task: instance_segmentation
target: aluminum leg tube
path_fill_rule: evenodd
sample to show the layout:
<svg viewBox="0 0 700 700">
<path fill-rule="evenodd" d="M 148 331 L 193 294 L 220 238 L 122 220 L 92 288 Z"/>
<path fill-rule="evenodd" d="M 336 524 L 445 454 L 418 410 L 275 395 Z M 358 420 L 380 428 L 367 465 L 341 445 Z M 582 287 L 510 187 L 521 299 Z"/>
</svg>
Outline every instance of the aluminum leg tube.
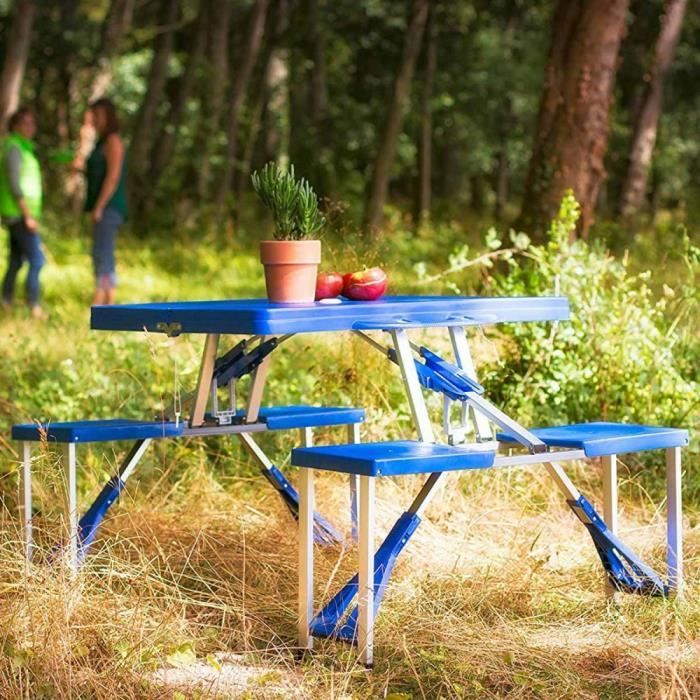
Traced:
<svg viewBox="0 0 700 700">
<path fill-rule="evenodd" d="M 313 618 L 314 557 L 313 549 L 314 539 L 314 469 L 300 469 L 299 504 L 299 539 L 298 562 L 298 642 L 301 649 L 309 650 L 313 648 L 313 638 L 310 632 L 310 625 Z"/>
<path fill-rule="evenodd" d="M 666 449 L 666 477 L 667 499 L 667 548 L 668 582 L 669 588 L 678 595 L 682 595 L 683 583 L 683 548 L 682 525 L 682 491 L 681 450 L 680 446 Z"/>
<path fill-rule="evenodd" d="M 22 516 L 24 531 L 24 536 L 25 554 L 27 562 L 31 562 L 33 546 L 32 517 L 32 487 L 31 464 L 31 443 L 26 440 L 23 444 L 23 460 L 22 483 L 23 497 Z"/>
<path fill-rule="evenodd" d="M 259 413 L 262 404 L 262 400 L 265 386 L 270 367 L 271 356 L 268 355 L 261 363 L 254 372 L 252 376 L 246 409 L 246 423 L 254 423 L 258 421 Z M 262 342 L 266 341 L 268 337 L 263 337 Z"/>
<path fill-rule="evenodd" d="M 197 387 L 190 420 L 190 427 L 198 427 L 203 424 L 208 401 L 210 397 L 211 387 L 217 350 L 219 341 L 219 334 L 208 334 L 206 337 L 198 379 Z"/>
<path fill-rule="evenodd" d="M 375 477 L 360 476 L 359 528 L 360 532 L 359 543 L 358 596 L 358 648 L 360 662 L 368 667 L 373 665 L 374 607 L 374 542 L 375 498 Z"/>
<path fill-rule="evenodd" d="M 66 453 L 68 469 L 68 529 L 69 535 L 68 562 L 70 571 L 74 576 L 77 572 L 79 563 L 78 558 L 78 525 L 77 492 L 76 455 L 76 447 L 75 443 L 68 443 L 66 446 Z"/>
<path fill-rule="evenodd" d="M 348 477 L 349 482 L 350 504 L 351 534 L 353 541 L 358 542 L 357 514 L 359 483 L 359 476 L 351 473 Z M 356 444 L 360 442 L 360 428 L 359 424 L 350 424 L 348 427 L 348 442 L 352 444 Z"/>
</svg>

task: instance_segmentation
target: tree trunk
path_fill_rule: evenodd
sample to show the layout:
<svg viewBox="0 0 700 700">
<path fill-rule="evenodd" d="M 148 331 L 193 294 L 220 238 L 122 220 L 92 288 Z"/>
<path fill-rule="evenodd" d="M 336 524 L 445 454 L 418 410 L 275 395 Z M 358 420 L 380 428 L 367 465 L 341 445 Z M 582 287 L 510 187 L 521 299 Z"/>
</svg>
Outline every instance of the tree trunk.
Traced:
<svg viewBox="0 0 700 700">
<path fill-rule="evenodd" d="M 318 192 L 326 194 L 334 190 L 335 182 L 333 171 L 333 131 L 329 112 L 327 52 L 325 21 L 326 7 L 322 0 L 306 0 L 305 8 L 307 25 L 306 56 L 311 66 L 299 85 L 296 80 L 292 80 L 291 90 L 298 90 L 303 86 L 308 84 L 308 92 L 305 105 L 302 100 L 290 118 L 291 125 L 299 131 L 299 138 L 292 134 L 289 140 L 298 147 L 303 143 L 303 160 L 307 163 L 308 177 L 312 178 Z"/>
<path fill-rule="evenodd" d="M 8 118 L 18 107 L 21 88 L 26 66 L 31 39 L 32 28 L 36 11 L 36 3 L 30 0 L 17 0 L 13 20 L 10 28 L 6 52 L 0 79 L 0 133 L 4 132 Z"/>
<path fill-rule="evenodd" d="M 189 53 L 184 71 L 178 82 L 176 94 L 171 106 L 170 112 L 162 127 L 154 148 L 149 181 L 154 189 L 174 155 L 177 138 L 186 107 L 192 93 L 197 75 L 200 68 L 205 48 L 208 20 L 206 3 L 202 1 L 195 24 L 194 36 L 191 42 L 187 41 Z"/>
<path fill-rule="evenodd" d="M 534 233 L 541 232 L 555 213 L 565 191 L 570 187 L 581 205 L 580 232 L 585 236 L 593 221 L 599 187 L 605 176 L 604 161 L 608 141 L 610 116 L 620 45 L 626 29 L 626 15 L 630 0 L 559 0 L 552 23 L 552 40 L 547 65 L 534 146 L 526 183 L 524 201 L 518 226 Z"/>
<path fill-rule="evenodd" d="M 146 91 L 136 118 L 130 149 L 129 177 L 134 204 L 137 209 L 147 189 L 147 176 L 159 107 L 162 102 L 168 75 L 168 64 L 173 49 L 175 28 L 179 7 L 179 0 L 161 0 L 159 20 L 160 28 L 154 42 L 153 56 L 146 85 Z"/>
<path fill-rule="evenodd" d="M 327 71 L 324 39 L 319 8 L 319 0 L 307 0 L 307 16 L 310 28 L 310 51 L 312 62 L 309 101 L 310 118 L 318 139 L 322 136 L 324 119 L 326 114 L 328 104 Z"/>
<path fill-rule="evenodd" d="M 687 0 L 667 0 L 655 49 L 654 59 L 635 124 L 627 172 L 621 195 L 620 212 L 623 217 L 630 217 L 636 215 L 642 207 L 646 193 L 648 176 L 662 108 L 663 84 L 672 62 L 680 36 Z"/>
<path fill-rule="evenodd" d="M 496 198 L 495 196 L 494 214 L 495 218 L 500 221 L 504 220 L 509 194 L 509 164 L 507 152 L 504 148 L 499 152 L 496 167 L 495 190 Z"/>
<path fill-rule="evenodd" d="M 486 184 L 484 176 L 481 172 L 473 173 L 469 178 L 470 192 L 470 208 L 477 213 L 483 213 L 486 208 L 486 198 L 487 200 Z"/>
<path fill-rule="evenodd" d="M 510 167 L 508 147 L 508 142 L 514 126 L 514 119 L 512 99 L 510 95 L 506 95 L 498 117 L 499 123 L 499 137 L 500 147 L 497 154 L 494 172 L 494 188 L 495 192 L 494 215 L 497 220 L 503 221 L 506 215 L 510 186 Z"/>
<path fill-rule="evenodd" d="M 278 38 L 276 28 L 271 30 L 267 28 L 258 62 L 251 91 L 248 97 L 248 109 L 247 132 L 244 137 L 241 153 L 239 159 L 239 167 L 234 171 L 233 184 L 234 205 L 232 212 L 235 221 L 239 215 L 238 206 L 242 194 L 250 185 L 250 177 L 253 167 L 253 161 L 257 155 L 256 149 L 260 143 L 265 111 L 268 100 L 268 88 L 265 78 L 274 47 Z"/>
<path fill-rule="evenodd" d="M 289 90 L 289 51 L 285 48 L 275 48 L 270 57 L 265 76 L 267 99 L 266 111 L 265 150 L 267 159 L 276 161 L 283 167 L 287 167 L 289 160 L 290 99 Z"/>
<path fill-rule="evenodd" d="M 227 142 L 222 173 L 217 191 L 216 201 L 218 208 L 222 207 L 232 187 L 233 176 L 238 154 L 238 130 L 241 112 L 250 78 L 262 43 L 269 0 L 256 0 L 252 9 L 242 55 L 238 63 L 231 90 L 227 120 Z"/>
<path fill-rule="evenodd" d="M 373 168 L 368 198 L 364 218 L 365 225 L 372 231 L 376 231 L 381 225 L 383 218 L 383 210 L 387 196 L 390 171 L 402 126 L 417 58 L 420 50 L 430 4 L 430 0 L 412 0 L 410 18 L 406 32 L 401 63 L 395 80 L 391 97 L 387 108 L 385 122 L 377 149 L 377 153 Z"/>
<path fill-rule="evenodd" d="M 97 68 L 88 88 L 88 102 L 93 102 L 107 93 L 112 81 L 112 62 L 119 51 L 131 25 L 135 0 L 112 0 L 103 26 L 101 48 L 96 62 Z M 95 138 L 94 130 L 90 124 L 83 123 L 80 129 L 74 162 L 76 169 L 72 170 L 66 179 L 65 192 L 71 204 L 71 208 L 77 212 L 82 205 L 82 178 L 80 172 L 94 144 Z"/>
<path fill-rule="evenodd" d="M 199 162 L 199 168 L 197 172 L 197 191 L 201 201 L 208 201 L 212 170 L 211 160 L 216 150 L 215 146 L 221 123 L 229 75 L 229 36 L 233 5 L 232 0 L 208 0 L 209 30 L 208 40 L 209 48 L 209 69 L 202 102 L 202 119 L 198 136 L 195 140 L 195 151 L 193 155 Z"/>
<path fill-rule="evenodd" d="M 97 58 L 97 69 L 88 88 L 89 101 L 91 102 L 104 96 L 110 87 L 112 79 L 112 63 L 121 48 L 123 40 L 130 28 L 132 20 L 134 7 L 134 0 L 112 0 L 103 26 L 101 48 L 100 53 Z"/>
<path fill-rule="evenodd" d="M 234 182 L 233 187 L 235 205 L 232 210 L 233 219 L 236 224 L 239 212 L 238 204 L 243 193 L 249 187 L 249 180 L 252 170 L 252 163 L 256 145 L 261 131 L 262 117 L 266 99 L 266 88 L 263 81 L 253 95 L 249 109 L 248 128 L 240 158 L 240 166 L 234 174 Z M 262 61 L 266 72 L 269 56 Z"/>
<path fill-rule="evenodd" d="M 417 217 L 417 223 L 420 224 L 429 221 L 431 212 L 433 131 L 432 116 L 432 107 L 434 76 L 436 69 L 436 30 L 435 13 L 433 9 L 429 14 L 426 32 L 425 65 L 422 106 L 421 111 L 421 133 L 419 147 L 419 173 Z"/>
</svg>

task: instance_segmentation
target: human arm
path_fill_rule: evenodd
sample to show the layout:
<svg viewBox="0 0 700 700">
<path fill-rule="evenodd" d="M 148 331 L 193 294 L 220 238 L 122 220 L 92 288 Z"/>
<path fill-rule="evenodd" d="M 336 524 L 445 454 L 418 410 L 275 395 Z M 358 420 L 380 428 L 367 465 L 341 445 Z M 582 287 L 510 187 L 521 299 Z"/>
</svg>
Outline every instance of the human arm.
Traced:
<svg viewBox="0 0 700 700">
<path fill-rule="evenodd" d="M 97 223 L 101 220 L 105 207 L 115 192 L 118 186 L 124 158 L 124 145 L 119 135 L 113 134 L 105 142 L 104 148 L 106 163 L 106 174 L 92 213 L 93 221 Z"/>
<path fill-rule="evenodd" d="M 22 191 L 20 181 L 22 162 L 21 152 L 17 146 L 11 146 L 6 153 L 5 164 L 8 177 L 8 183 L 11 195 L 15 200 L 22 214 L 26 226 L 29 230 L 33 231 L 37 229 L 37 221 L 32 217 Z"/>
</svg>

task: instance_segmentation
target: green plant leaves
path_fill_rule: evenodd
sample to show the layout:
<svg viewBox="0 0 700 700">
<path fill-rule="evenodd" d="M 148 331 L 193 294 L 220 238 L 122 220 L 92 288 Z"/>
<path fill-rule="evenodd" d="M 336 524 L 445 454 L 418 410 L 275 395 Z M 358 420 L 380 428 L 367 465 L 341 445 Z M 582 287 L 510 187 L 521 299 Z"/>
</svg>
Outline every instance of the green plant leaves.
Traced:
<svg viewBox="0 0 700 700">
<path fill-rule="evenodd" d="M 296 177 L 293 164 L 287 171 L 271 161 L 259 171 L 255 171 L 251 177 L 253 188 L 272 215 L 275 225 L 275 238 L 279 240 L 300 240 L 318 236 L 325 223 L 325 219 L 319 211 L 318 198 L 310 183 L 305 179 Z"/>
<path fill-rule="evenodd" d="M 174 668 L 185 668 L 192 665 L 196 662 L 197 658 L 192 644 L 188 642 L 178 646 L 171 651 L 166 657 L 167 663 Z"/>
</svg>

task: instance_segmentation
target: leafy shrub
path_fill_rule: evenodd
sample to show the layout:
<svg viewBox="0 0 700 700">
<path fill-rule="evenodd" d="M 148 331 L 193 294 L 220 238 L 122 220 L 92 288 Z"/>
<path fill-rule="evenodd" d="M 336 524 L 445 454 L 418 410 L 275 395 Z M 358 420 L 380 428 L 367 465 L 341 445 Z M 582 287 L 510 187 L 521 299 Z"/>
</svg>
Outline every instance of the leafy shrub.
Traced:
<svg viewBox="0 0 700 700">
<path fill-rule="evenodd" d="M 568 239 L 579 217 L 579 207 L 571 192 L 565 195 L 558 214 L 550 228 L 548 242 L 543 246 L 526 245 L 521 253 L 506 256 L 506 269 L 494 273 L 487 279 L 486 292 L 501 295 L 567 295 L 571 306 L 571 321 L 554 324 L 516 324 L 502 328 L 505 346 L 500 360 L 488 368 L 485 379 L 492 397 L 528 424 L 537 425 L 602 419 L 700 428 L 700 383 L 699 364 L 700 340 L 692 332 L 698 309 L 697 275 L 700 268 L 700 251 L 686 240 L 685 266 L 687 274 L 675 290 L 665 286 L 662 295 L 655 296 L 650 285 L 652 272 L 631 273 L 628 256 L 615 260 L 600 244 Z"/>
<path fill-rule="evenodd" d="M 498 359 L 487 364 L 480 373 L 491 398 L 526 425 L 547 425 L 596 420 L 609 420 L 687 427 L 696 434 L 700 429 L 700 339 L 697 334 L 700 311 L 700 249 L 692 245 L 686 233 L 683 239 L 683 261 L 675 272 L 676 286 L 661 284 L 657 294 L 652 271 L 633 271 L 628 254 L 615 259 L 599 241 L 569 240 L 579 217 L 579 206 L 571 192 L 567 193 L 549 230 L 547 243 L 534 246 L 525 234 L 511 232 L 508 246 L 491 229 L 484 244 L 488 251 L 480 255 L 459 247 L 450 257 L 446 286 L 458 292 L 456 273 L 466 274 L 476 261 L 485 273 L 475 292 L 492 295 L 525 296 L 563 295 L 569 298 L 572 316 L 568 322 L 501 325 L 494 332 L 499 346 Z M 700 492 L 700 481 L 690 486 L 695 493 Z M 697 440 L 691 442 L 691 451 L 698 453 Z M 433 275 L 425 280 L 436 280 L 443 275 Z"/>
</svg>

